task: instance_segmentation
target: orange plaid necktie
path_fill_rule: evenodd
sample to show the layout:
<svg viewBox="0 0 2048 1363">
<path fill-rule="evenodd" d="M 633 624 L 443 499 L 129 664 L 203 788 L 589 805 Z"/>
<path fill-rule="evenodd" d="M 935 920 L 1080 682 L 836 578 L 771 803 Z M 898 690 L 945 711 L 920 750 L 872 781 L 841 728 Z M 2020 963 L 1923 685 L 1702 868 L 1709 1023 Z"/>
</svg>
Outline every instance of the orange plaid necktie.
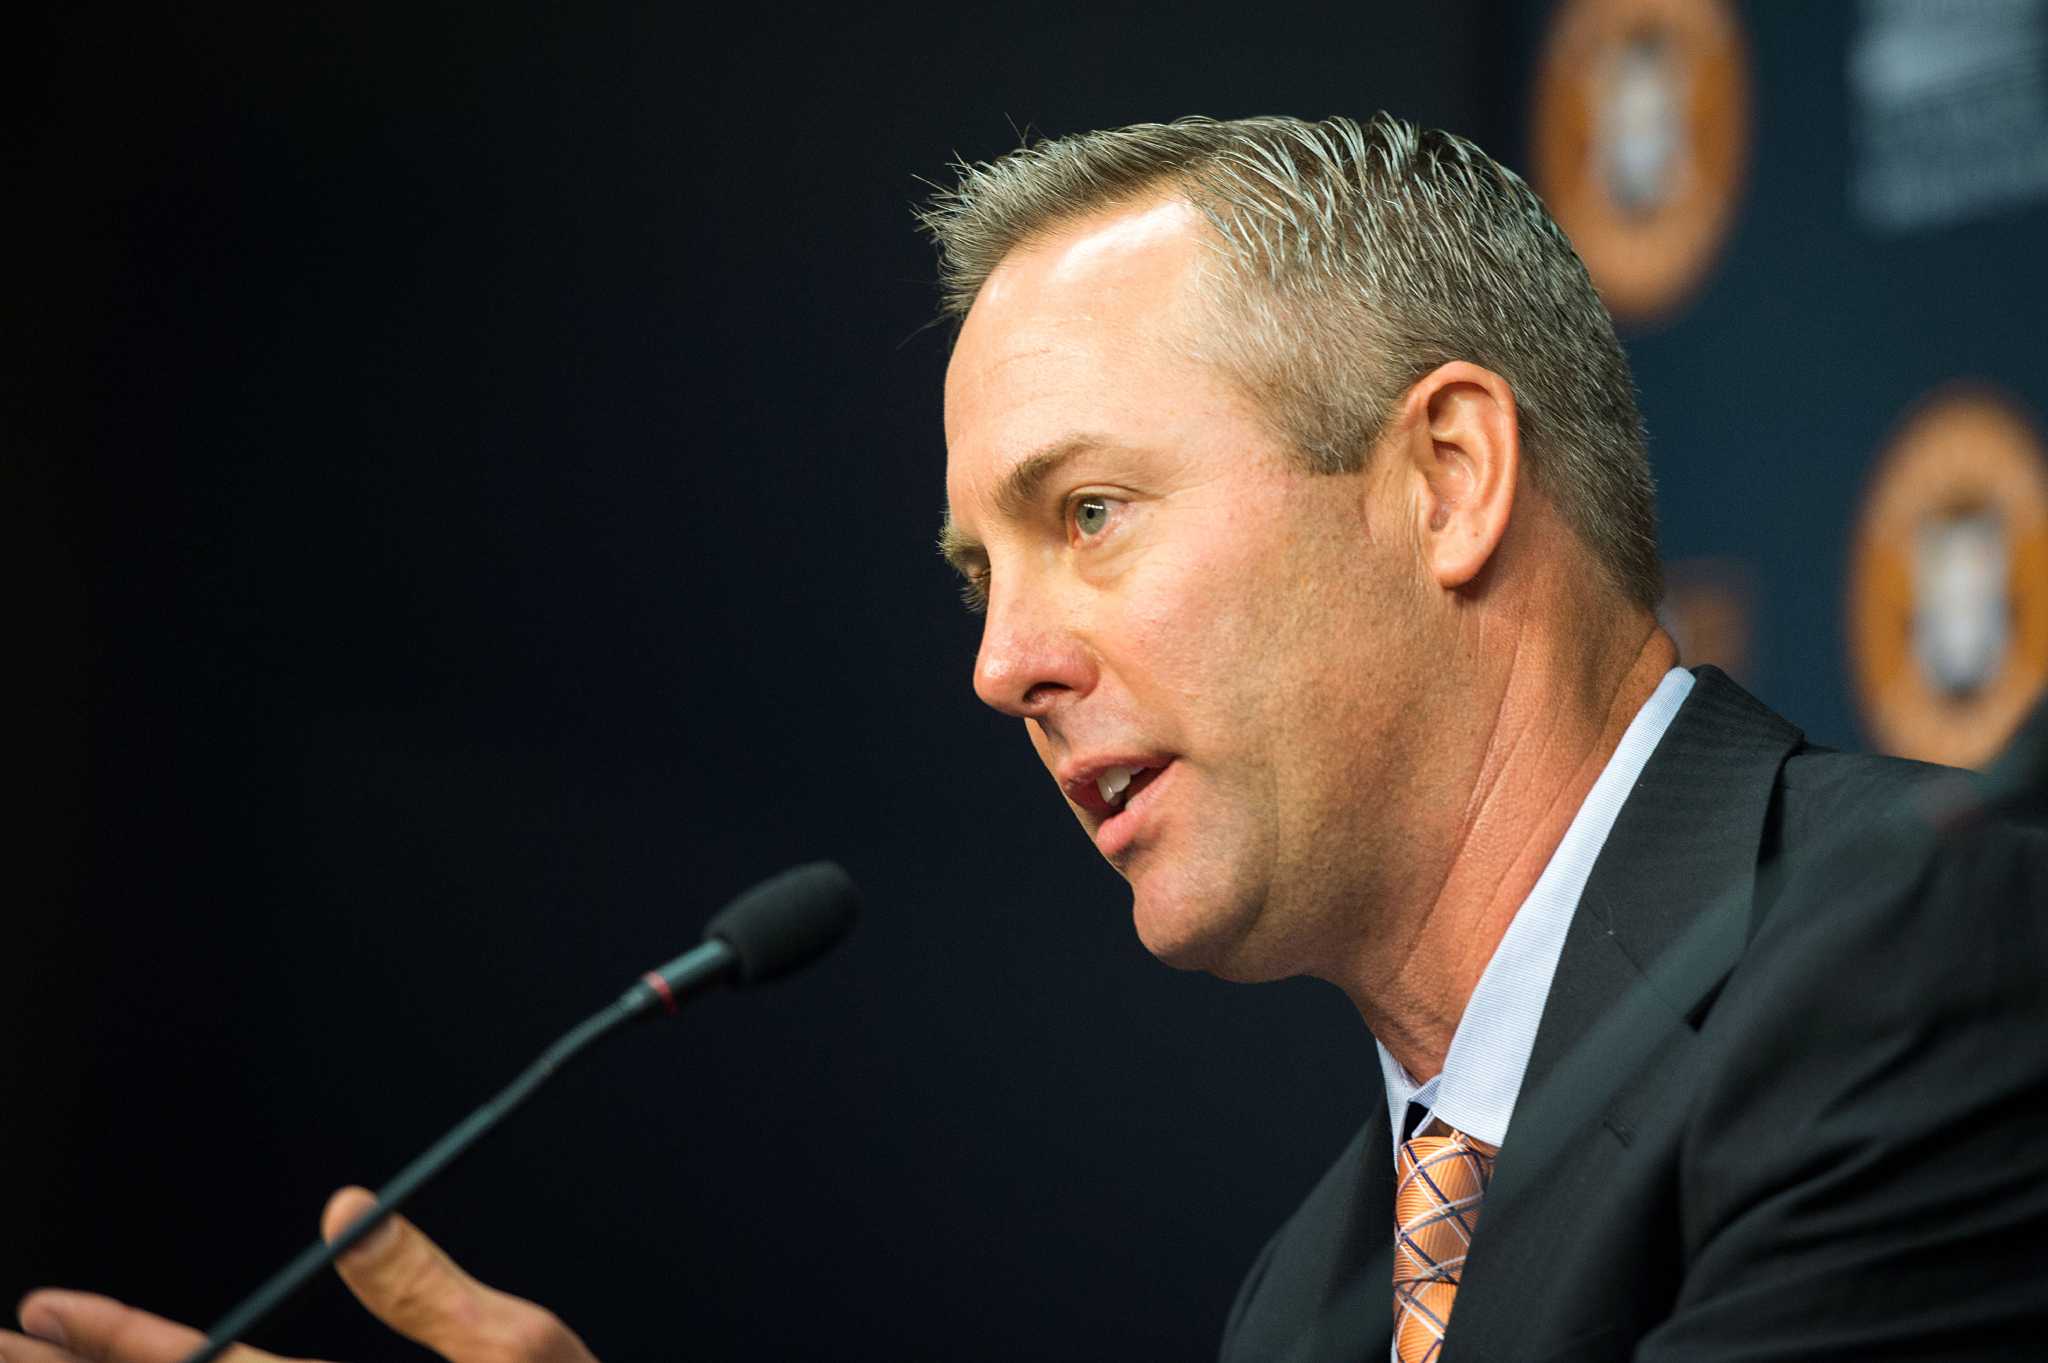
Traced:
<svg viewBox="0 0 2048 1363">
<path fill-rule="evenodd" d="M 1396 1239 L 1393 1271 L 1395 1352 L 1400 1363 L 1436 1363 L 1498 1148 L 1446 1128 L 1448 1135 L 1419 1135 L 1403 1143 L 1398 1154 L 1395 1202 Z"/>
</svg>

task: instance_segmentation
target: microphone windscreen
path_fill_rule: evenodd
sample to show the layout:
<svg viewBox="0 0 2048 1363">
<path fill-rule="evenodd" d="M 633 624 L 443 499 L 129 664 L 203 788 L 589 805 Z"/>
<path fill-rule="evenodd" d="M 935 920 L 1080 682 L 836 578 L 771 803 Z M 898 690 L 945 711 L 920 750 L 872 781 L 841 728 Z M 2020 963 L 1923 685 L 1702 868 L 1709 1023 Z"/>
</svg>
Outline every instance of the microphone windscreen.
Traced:
<svg viewBox="0 0 2048 1363">
<path fill-rule="evenodd" d="M 792 868 L 749 889 L 717 914 L 706 928 L 706 938 L 723 941 L 738 958 L 735 983 L 753 984 L 776 978 L 810 962 L 835 944 L 851 926 L 859 910 L 860 894 L 848 874 L 836 863 L 818 862 Z"/>
</svg>

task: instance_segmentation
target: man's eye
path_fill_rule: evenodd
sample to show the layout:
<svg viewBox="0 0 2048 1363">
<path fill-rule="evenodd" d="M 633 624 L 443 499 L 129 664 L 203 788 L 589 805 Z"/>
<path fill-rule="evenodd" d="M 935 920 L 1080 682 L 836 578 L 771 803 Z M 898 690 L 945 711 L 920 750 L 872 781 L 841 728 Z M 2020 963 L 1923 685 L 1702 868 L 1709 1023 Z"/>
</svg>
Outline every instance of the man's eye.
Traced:
<svg viewBox="0 0 2048 1363">
<path fill-rule="evenodd" d="M 1108 499 L 1097 497 L 1082 498 L 1074 506 L 1073 519 L 1076 529 L 1085 537 L 1093 537 L 1106 528 L 1109 514 Z"/>
<path fill-rule="evenodd" d="M 971 613 L 984 614 L 988 605 L 989 575 L 987 569 L 976 569 L 964 574 L 961 589 L 962 602 Z"/>
</svg>

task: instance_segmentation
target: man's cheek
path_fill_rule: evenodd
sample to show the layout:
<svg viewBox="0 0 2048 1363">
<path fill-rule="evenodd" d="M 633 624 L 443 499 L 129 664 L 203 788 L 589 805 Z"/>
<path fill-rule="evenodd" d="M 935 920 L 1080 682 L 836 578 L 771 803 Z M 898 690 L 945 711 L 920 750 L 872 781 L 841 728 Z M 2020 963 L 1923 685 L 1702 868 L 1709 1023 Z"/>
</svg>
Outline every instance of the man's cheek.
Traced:
<svg viewBox="0 0 2048 1363">
<path fill-rule="evenodd" d="M 1041 726 L 1034 720 L 1025 720 L 1029 740 L 1034 751 L 1049 775 L 1056 774 L 1059 755 Z"/>
</svg>

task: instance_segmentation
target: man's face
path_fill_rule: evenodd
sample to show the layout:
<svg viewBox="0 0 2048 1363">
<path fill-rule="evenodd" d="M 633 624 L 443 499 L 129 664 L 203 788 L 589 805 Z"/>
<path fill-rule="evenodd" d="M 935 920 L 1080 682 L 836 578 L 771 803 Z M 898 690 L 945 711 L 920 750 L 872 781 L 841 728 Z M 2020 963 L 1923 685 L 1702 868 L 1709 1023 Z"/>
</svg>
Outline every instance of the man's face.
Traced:
<svg viewBox="0 0 2048 1363">
<path fill-rule="evenodd" d="M 1304 474 L 1246 396 L 1195 354 L 1211 321 L 1195 288 L 1205 249 L 1196 212 L 1172 200 L 1113 210 L 1011 254 L 987 282 L 964 324 L 947 378 L 948 495 L 955 560 L 986 583 L 987 618 L 973 683 L 985 703 L 1025 719 L 1034 747 L 1100 851 L 1131 883 L 1140 938 L 1160 959 L 1241 979 L 1314 970 L 1383 883 L 1378 867 L 1402 835 L 1389 794 L 1412 768 L 1406 700 L 1423 684 L 1412 537 L 1402 533 L 1403 484 L 1372 459 L 1361 475 Z"/>
</svg>

